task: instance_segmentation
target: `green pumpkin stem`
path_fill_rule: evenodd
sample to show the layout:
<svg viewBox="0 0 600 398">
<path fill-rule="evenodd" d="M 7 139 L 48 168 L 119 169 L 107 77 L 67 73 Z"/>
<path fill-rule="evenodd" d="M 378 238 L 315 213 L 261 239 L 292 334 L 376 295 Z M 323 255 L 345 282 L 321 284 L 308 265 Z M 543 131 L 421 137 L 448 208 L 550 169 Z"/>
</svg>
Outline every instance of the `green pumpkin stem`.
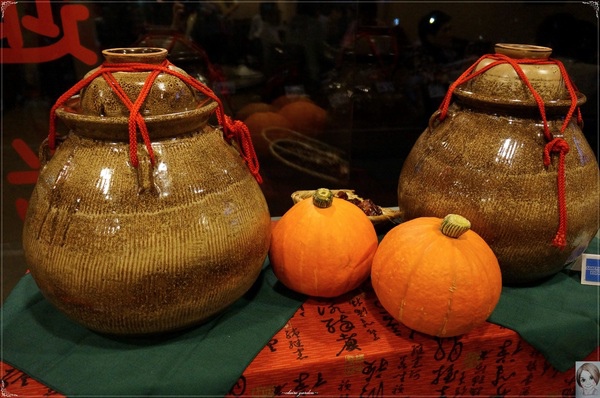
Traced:
<svg viewBox="0 0 600 398">
<path fill-rule="evenodd" d="M 449 214 L 442 220 L 441 227 L 441 232 L 445 235 L 452 238 L 459 238 L 460 236 L 471 228 L 471 223 L 465 218 L 459 215 L 455 214 Z"/>
<path fill-rule="evenodd" d="M 316 207 L 323 208 L 329 208 L 332 204 L 334 195 L 329 189 L 325 188 L 318 188 L 313 195 L 313 203 Z"/>
</svg>

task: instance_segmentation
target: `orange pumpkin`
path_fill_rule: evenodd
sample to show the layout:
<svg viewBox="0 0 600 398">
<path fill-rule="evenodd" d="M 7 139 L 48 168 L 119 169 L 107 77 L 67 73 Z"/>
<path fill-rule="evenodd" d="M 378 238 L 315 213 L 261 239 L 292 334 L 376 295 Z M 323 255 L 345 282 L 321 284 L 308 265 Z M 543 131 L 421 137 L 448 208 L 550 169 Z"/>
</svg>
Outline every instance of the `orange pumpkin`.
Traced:
<svg viewBox="0 0 600 398">
<path fill-rule="evenodd" d="M 327 119 L 327 111 L 310 101 L 295 101 L 283 106 L 278 113 L 290 121 L 293 129 L 299 132 L 307 134 L 317 134 L 323 131 L 326 125 Z"/>
<path fill-rule="evenodd" d="M 313 197 L 302 200 L 289 209 L 273 227 L 269 254 L 269 258 L 276 276 L 284 285 L 293 290 L 310 296 L 325 297 L 336 297 L 359 287 L 369 276 L 372 262 L 379 241 L 373 225 L 365 214 L 355 205 L 342 199 L 335 198 L 329 189 L 321 188 L 316 191 Z"/>
<path fill-rule="evenodd" d="M 286 105 L 293 102 L 300 101 L 312 102 L 312 101 L 309 97 L 302 95 L 281 95 L 272 101 L 271 104 L 272 105 L 277 109 L 281 109 L 282 108 Z"/>
<path fill-rule="evenodd" d="M 499 300 L 502 287 L 501 271 L 496 257 L 486 242 L 477 234 L 471 230 L 469 221 L 459 215 L 448 215 L 444 220 L 433 217 L 423 217 L 410 220 L 391 229 L 382 240 L 373 261 L 371 279 L 373 288 L 382 306 L 397 320 L 413 330 L 434 336 L 448 337 L 461 335 L 480 325 L 489 317 Z"/>
<path fill-rule="evenodd" d="M 278 109 L 274 106 L 270 104 L 263 102 L 251 102 L 246 104 L 236 112 L 236 119 L 243 121 L 251 115 L 258 112 L 276 112 Z"/>
<path fill-rule="evenodd" d="M 265 156 L 269 154 L 269 143 L 262 134 L 263 130 L 267 128 L 276 127 L 287 129 L 292 129 L 292 123 L 286 118 L 276 112 L 268 111 L 263 111 L 261 112 L 255 112 L 242 121 L 246 124 L 252 137 L 255 151 L 259 157 Z"/>
</svg>

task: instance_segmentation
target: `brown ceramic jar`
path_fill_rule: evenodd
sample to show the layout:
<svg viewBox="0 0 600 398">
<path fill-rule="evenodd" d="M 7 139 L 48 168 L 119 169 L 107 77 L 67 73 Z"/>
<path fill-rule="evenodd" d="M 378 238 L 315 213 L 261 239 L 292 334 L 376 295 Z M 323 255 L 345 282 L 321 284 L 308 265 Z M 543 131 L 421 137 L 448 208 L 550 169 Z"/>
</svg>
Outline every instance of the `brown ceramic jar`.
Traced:
<svg viewBox="0 0 600 398">
<path fill-rule="evenodd" d="M 566 241 L 563 248 L 552 244 L 561 218 L 558 199 L 559 155 L 554 153 L 547 168 L 542 158 L 548 141 L 544 133 L 538 103 L 509 63 L 495 66 L 456 88 L 446 118 L 440 121 L 437 112 L 412 149 L 402 168 L 398 188 L 399 207 L 406 220 L 422 216 L 442 217 L 449 213 L 458 213 L 472 221 L 472 229 L 483 237 L 498 257 L 505 284 L 524 284 L 555 274 L 581 254 L 598 230 L 599 186 L 599 172 L 596 158 L 574 118 L 560 135 L 560 129 L 572 102 L 559 67 L 553 64 L 522 64 L 522 70 L 543 101 L 550 131 L 567 142 L 570 150 L 564 157 L 564 173 L 566 213 Z M 548 59 L 552 49 L 534 46 L 505 44 L 496 46 L 496 52 L 512 59 Z M 491 62 L 483 58 L 474 70 L 479 70 Z M 577 92 L 577 106 L 585 103 L 585 96 Z"/>
<path fill-rule="evenodd" d="M 172 75 L 160 73 L 155 81 L 141 110 L 147 126 L 155 161 L 153 166 L 143 142 L 137 142 L 138 167 L 132 165 L 128 132 L 128 110 L 101 77 L 94 79 L 88 86 L 57 109 L 56 114 L 71 130 L 51 157 L 42 156 L 43 166 L 30 201 L 24 227 L 23 242 L 26 259 L 32 275 L 44 296 L 67 316 L 93 330 L 109 334 L 134 335 L 166 332 L 199 324 L 223 310 L 243 295 L 257 279 L 267 254 L 270 237 L 270 215 L 261 189 L 236 149 L 224 140 L 221 129 L 209 125 L 209 117 L 214 114 L 217 104 Z M 108 49 L 104 54 L 111 63 L 136 62 L 152 64 L 165 60 L 166 49 Z M 113 76 L 132 100 L 136 99 L 149 72 L 114 72 Z"/>
</svg>

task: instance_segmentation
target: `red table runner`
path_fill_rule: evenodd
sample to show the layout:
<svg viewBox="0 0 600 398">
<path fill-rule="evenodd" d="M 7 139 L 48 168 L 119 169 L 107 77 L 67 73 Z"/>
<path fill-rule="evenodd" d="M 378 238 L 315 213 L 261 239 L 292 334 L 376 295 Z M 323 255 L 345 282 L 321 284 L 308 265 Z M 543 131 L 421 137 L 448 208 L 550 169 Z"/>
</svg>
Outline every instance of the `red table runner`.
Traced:
<svg viewBox="0 0 600 398">
<path fill-rule="evenodd" d="M 488 323 L 461 337 L 440 339 L 414 332 L 394 320 L 379 304 L 372 289 L 367 283 L 359 292 L 334 299 L 308 299 L 246 369 L 228 396 L 306 396 L 311 395 L 345 397 L 422 396 L 575 396 L 575 369 L 560 374 L 534 348 L 524 341 L 512 330 Z M 2 362 L 2 396 L 62 396 L 8 365 Z M 598 349 L 583 360 L 600 362 L 600 350 Z M 202 387 L 198 385 L 198 394 L 202 395 Z"/>
</svg>

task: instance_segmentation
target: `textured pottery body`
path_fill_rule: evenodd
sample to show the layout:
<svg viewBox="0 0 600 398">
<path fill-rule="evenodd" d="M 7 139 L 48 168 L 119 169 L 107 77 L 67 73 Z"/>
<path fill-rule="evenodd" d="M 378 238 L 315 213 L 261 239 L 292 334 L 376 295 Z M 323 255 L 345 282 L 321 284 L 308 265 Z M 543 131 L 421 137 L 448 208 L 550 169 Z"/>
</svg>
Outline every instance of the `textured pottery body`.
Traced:
<svg viewBox="0 0 600 398">
<path fill-rule="evenodd" d="M 422 216 L 442 216 L 448 213 L 458 213 L 469 219 L 473 229 L 489 244 L 498 258 L 505 284 L 520 284 L 534 281 L 558 272 L 582 252 L 598 230 L 599 186 L 598 163 L 578 124 L 573 120 L 563 133 L 570 150 L 565 156 L 565 171 L 567 219 L 566 247 L 562 249 L 552 244 L 559 222 L 557 183 L 558 155 L 553 155 L 551 164 L 546 168 L 542 160 L 546 141 L 538 107 L 530 93 L 513 71 L 502 65 L 504 71 L 494 68 L 458 88 L 446 118 L 441 122 L 433 115 L 429 128 L 422 133 L 405 162 L 400 175 L 398 189 L 399 206 L 406 220 Z M 546 69 L 546 73 L 538 73 L 539 65 L 522 68 L 543 98 L 551 132 L 559 132 L 570 103 L 556 77 L 561 72 Z M 586 99 L 580 93 L 578 99 L 580 106 Z"/>
<path fill-rule="evenodd" d="M 69 317 L 95 331 L 114 334 L 150 334 L 180 329 L 200 323 L 223 310 L 243 295 L 257 279 L 268 250 L 270 235 L 270 217 L 266 202 L 258 184 L 235 148 L 225 142 L 220 129 L 210 126 L 207 121 L 217 106 L 212 100 L 202 99 L 188 87 L 167 76 L 169 95 L 174 87 L 187 96 L 187 104 L 173 111 L 171 102 L 162 106 L 151 91 L 146 121 L 156 162 L 152 165 L 143 142 L 137 145 L 139 167 L 131 165 L 126 115 L 110 117 L 95 114 L 76 97 L 56 113 L 70 127 L 70 133 L 43 167 L 31 198 L 25 223 L 23 241 L 26 258 L 33 277 L 46 298 Z M 119 82 L 129 94 L 133 92 L 126 87 L 139 87 L 140 76 L 119 72 Z M 90 85 L 81 98 L 102 92 Z M 109 109 L 97 99 L 94 110 Z M 114 101 L 113 114 L 120 114 Z"/>
</svg>

